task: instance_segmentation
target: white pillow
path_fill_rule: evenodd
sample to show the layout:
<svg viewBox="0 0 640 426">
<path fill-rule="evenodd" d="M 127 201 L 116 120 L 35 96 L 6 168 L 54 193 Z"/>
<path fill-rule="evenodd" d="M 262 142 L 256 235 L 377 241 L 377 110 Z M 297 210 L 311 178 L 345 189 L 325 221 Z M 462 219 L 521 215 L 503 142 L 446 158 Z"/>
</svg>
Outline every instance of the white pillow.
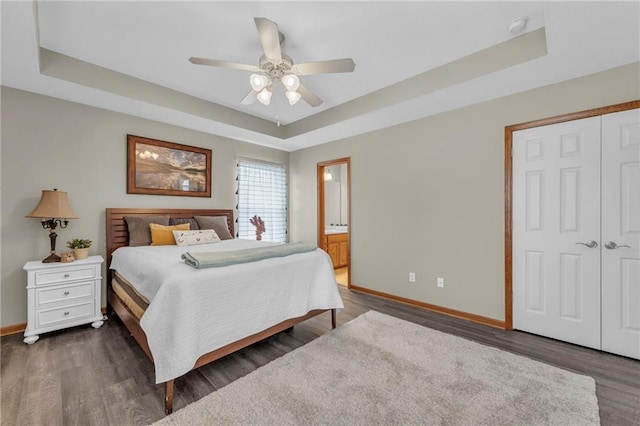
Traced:
<svg viewBox="0 0 640 426">
<path fill-rule="evenodd" d="M 216 233 L 214 229 L 207 229 L 205 230 L 176 230 L 172 231 L 176 242 L 177 246 L 186 246 L 204 244 L 220 242 L 220 239 Z"/>
</svg>

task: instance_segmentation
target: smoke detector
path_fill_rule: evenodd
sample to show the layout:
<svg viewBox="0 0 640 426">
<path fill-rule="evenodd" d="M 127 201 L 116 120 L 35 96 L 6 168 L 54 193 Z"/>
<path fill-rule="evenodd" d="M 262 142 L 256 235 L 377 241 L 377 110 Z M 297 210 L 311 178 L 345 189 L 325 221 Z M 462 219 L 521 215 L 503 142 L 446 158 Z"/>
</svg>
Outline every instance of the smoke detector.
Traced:
<svg viewBox="0 0 640 426">
<path fill-rule="evenodd" d="M 514 20 L 510 23 L 508 27 L 509 31 L 512 35 L 517 35 L 521 33 L 525 28 L 527 24 L 528 18 L 524 17 L 523 18 L 519 18 Z"/>
</svg>

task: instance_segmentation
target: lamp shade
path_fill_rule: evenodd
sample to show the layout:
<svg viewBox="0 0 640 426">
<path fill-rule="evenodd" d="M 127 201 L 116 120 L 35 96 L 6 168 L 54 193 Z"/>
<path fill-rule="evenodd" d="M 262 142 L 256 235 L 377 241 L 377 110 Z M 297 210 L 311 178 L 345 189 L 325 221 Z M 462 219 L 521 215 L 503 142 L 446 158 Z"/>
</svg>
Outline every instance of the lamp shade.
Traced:
<svg viewBox="0 0 640 426">
<path fill-rule="evenodd" d="M 265 105 L 269 105 L 271 97 L 272 97 L 272 93 L 268 88 L 264 88 L 259 94 L 258 92 L 257 98 L 261 103 Z"/>
<path fill-rule="evenodd" d="M 286 96 L 288 100 L 290 105 L 293 105 L 297 103 L 301 98 L 301 94 L 295 91 L 286 91 Z"/>
<path fill-rule="evenodd" d="M 253 90 L 257 92 L 261 91 L 268 86 L 269 82 L 269 80 L 265 75 L 259 74 L 252 74 L 250 77 L 250 84 Z"/>
<path fill-rule="evenodd" d="M 281 80 L 282 83 L 288 91 L 295 91 L 298 89 L 299 85 L 299 78 L 294 74 L 289 74 L 282 77 Z"/>
<path fill-rule="evenodd" d="M 38 204 L 32 212 L 25 216 L 31 218 L 38 218 L 49 219 L 53 218 L 68 219 L 76 219 L 77 217 L 74 212 L 68 201 L 67 192 L 58 191 L 55 189 L 53 190 L 42 190 L 41 198 Z"/>
</svg>

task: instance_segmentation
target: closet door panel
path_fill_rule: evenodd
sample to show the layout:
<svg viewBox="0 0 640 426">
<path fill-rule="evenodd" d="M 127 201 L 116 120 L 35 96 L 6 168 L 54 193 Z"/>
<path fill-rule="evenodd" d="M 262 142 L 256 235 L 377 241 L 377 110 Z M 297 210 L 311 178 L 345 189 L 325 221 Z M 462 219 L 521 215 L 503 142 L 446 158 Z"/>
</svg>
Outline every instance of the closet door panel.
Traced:
<svg viewBox="0 0 640 426">
<path fill-rule="evenodd" d="M 513 322 L 514 328 L 594 348 L 600 347 L 600 116 L 519 131 L 513 133 L 513 301 Z"/>
<path fill-rule="evenodd" d="M 602 350 L 640 359 L 640 110 L 636 109 L 602 116 L 602 312 Z"/>
</svg>

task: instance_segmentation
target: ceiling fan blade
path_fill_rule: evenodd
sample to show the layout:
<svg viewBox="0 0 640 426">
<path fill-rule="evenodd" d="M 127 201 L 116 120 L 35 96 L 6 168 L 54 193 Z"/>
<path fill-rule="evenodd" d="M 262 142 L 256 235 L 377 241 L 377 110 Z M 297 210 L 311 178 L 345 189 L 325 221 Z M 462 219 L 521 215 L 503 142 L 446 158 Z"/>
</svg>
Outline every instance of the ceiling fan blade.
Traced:
<svg viewBox="0 0 640 426">
<path fill-rule="evenodd" d="M 316 107 L 322 104 L 323 100 L 313 93 L 307 88 L 303 84 L 299 84 L 297 91 L 301 96 L 304 101 L 312 107 Z"/>
<path fill-rule="evenodd" d="M 254 103 L 257 99 L 257 92 L 251 90 L 245 97 L 241 102 L 242 105 L 250 105 Z"/>
<path fill-rule="evenodd" d="M 280 45 L 280 38 L 277 24 L 269 19 L 256 17 L 254 19 L 265 54 L 267 58 L 273 61 L 277 64 L 282 61 L 282 57 Z"/>
<path fill-rule="evenodd" d="M 340 59 L 295 64 L 292 69 L 295 74 L 302 75 L 325 73 L 332 73 L 353 72 L 355 67 L 355 62 L 350 58 L 346 58 Z"/>
<path fill-rule="evenodd" d="M 192 57 L 188 60 L 194 64 L 213 66 L 229 68 L 250 71 L 255 72 L 259 72 L 261 71 L 259 67 L 253 65 L 243 64 L 225 61 L 212 59 L 202 58 L 196 57 Z"/>
</svg>

